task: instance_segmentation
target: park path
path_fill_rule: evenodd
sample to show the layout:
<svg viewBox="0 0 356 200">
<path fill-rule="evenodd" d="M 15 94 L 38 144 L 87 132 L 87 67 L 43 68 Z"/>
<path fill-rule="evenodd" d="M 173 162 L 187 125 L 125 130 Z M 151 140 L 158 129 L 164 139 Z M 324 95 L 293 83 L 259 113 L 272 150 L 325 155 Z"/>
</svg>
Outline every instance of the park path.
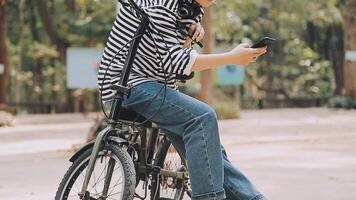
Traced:
<svg viewBox="0 0 356 200">
<path fill-rule="evenodd" d="M 356 111 L 334 110 L 323 108 L 310 108 L 306 109 L 247 110 L 241 112 L 241 119 L 219 121 L 221 140 L 232 163 L 245 173 L 270 200 L 313 200 L 317 199 L 336 200 L 352 200 L 356 198 Z M 30 115 L 17 117 L 14 127 L 0 128 L 0 199 L 15 200 L 45 200 L 52 199 L 61 177 L 70 164 L 68 159 L 72 153 L 71 147 L 85 141 L 86 135 L 93 121 L 95 113 L 85 117 L 80 114 L 62 114 L 58 115 Z"/>
</svg>

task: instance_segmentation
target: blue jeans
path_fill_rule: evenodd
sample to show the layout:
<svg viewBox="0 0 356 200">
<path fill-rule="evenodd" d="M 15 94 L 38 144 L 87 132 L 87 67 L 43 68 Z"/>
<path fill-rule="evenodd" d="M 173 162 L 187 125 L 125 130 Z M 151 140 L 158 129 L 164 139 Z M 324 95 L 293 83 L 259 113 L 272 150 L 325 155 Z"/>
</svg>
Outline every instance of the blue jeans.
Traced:
<svg viewBox="0 0 356 200">
<path fill-rule="evenodd" d="M 161 105 L 160 111 L 150 120 L 158 125 L 171 141 L 178 151 L 182 152 L 187 160 L 189 174 L 192 190 L 192 200 L 218 200 L 222 199 L 233 200 L 265 200 L 262 194 L 258 192 L 249 180 L 236 168 L 232 165 L 228 159 L 224 148 L 220 143 L 216 113 L 210 106 L 198 100 L 173 89 L 167 87 L 165 100 L 163 101 L 165 89 L 160 90 L 163 85 L 154 81 L 143 83 L 133 87 L 129 96 L 124 98 L 123 106 L 133 110 L 147 118 L 151 117 Z M 159 95 L 151 102 L 152 98 L 156 95 L 159 90 Z M 104 103 L 110 108 L 111 102 Z"/>
</svg>

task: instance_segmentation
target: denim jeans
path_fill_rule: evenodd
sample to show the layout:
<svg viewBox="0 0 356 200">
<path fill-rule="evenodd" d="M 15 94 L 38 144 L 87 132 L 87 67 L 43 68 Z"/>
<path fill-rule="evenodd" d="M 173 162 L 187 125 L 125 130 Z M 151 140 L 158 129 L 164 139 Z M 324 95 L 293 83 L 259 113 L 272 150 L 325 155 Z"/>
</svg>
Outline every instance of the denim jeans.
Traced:
<svg viewBox="0 0 356 200">
<path fill-rule="evenodd" d="M 160 90 L 163 85 L 153 81 L 140 84 L 132 88 L 129 96 L 124 98 L 123 106 L 133 110 L 147 118 L 151 117 L 157 110 L 160 106 L 160 110 L 150 121 L 156 123 L 167 136 L 179 152 L 180 150 L 187 160 L 189 174 L 192 190 L 192 200 L 218 200 L 222 199 L 233 200 L 264 200 L 263 195 L 257 191 L 250 181 L 235 167 L 231 164 L 227 157 L 224 147 L 221 145 L 219 136 L 217 118 L 215 111 L 208 105 L 196 99 L 170 88 L 166 87 L 166 96 L 164 102 L 164 89 Z M 110 109 L 111 102 L 109 101 L 104 104 Z M 160 91 L 159 95 L 152 101 L 150 100 Z"/>
</svg>

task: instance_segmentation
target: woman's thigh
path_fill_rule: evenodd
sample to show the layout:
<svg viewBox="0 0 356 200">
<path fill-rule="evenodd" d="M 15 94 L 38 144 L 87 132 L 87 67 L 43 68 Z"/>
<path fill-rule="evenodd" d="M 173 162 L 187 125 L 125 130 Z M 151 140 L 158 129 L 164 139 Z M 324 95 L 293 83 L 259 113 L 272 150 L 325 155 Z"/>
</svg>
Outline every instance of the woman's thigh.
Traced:
<svg viewBox="0 0 356 200">
<path fill-rule="evenodd" d="M 123 105 L 135 111 L 145 117 L 156 123 L 162 128 L 167 129 L 175 133 L 183 133 L 186 128 L 192 123 L 190 122 L 202 116 L 208 115 L 216 121 L 216 112 L 207 104 L 173 89 L 167 87 L 162 89 L 162 84 L 155 82 L 146 82 L 132 88 L 130 96 L 124 100 Z"/>
</svg>

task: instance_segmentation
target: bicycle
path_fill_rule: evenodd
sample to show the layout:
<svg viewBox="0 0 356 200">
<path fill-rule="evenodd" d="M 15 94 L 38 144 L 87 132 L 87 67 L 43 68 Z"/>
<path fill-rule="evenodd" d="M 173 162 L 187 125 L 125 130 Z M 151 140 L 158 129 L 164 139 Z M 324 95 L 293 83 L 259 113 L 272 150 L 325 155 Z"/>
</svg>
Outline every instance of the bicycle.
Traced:
<svg viewBox="0 0 356 200">
<path fill-rule="evenodd" d="M 191 198 L 191 191 L 188 170 L 186 161 L 182 152 L 175 151 L 173 146 L 165 134 L 160 132 L 160 130 L 154 123 L 132 111 L 122 107 L 124 95 L 128 95 L 131 89 L 127 84 L 131 66 L 140 40 L 147 27 L 149 20 L 147 15 L 135 4 L 133 0 L 128 0 L 129 3 L 123 6 L 131 6 L 139 14 L 140 24 L 133 38 L 128 51 L 128 57 L 125 61 L 119 85 L 112 86 L 112 89 L 117 91 L 110 112 L 108 126 L 99 132 L 95 140 L 87 144 L 80 149 L 69 159 L 72 163 L 63 178 L 56 193 L 55 200 L 62 200 L 76 199 L 87 200 L 105 200 L 109 199 L 126 200 L 130 200 L 134 198 L 146 199 L 148 188 L 150 191 L 150 200 L 181 200 L 185 193 Z M 135 193 L 141 180 L 143 182 L 144 196 Z M 138 124 L 130 123 L 137 120 Z M 116 191 L 117 187 L 120 191 Z"/>
</svg>

